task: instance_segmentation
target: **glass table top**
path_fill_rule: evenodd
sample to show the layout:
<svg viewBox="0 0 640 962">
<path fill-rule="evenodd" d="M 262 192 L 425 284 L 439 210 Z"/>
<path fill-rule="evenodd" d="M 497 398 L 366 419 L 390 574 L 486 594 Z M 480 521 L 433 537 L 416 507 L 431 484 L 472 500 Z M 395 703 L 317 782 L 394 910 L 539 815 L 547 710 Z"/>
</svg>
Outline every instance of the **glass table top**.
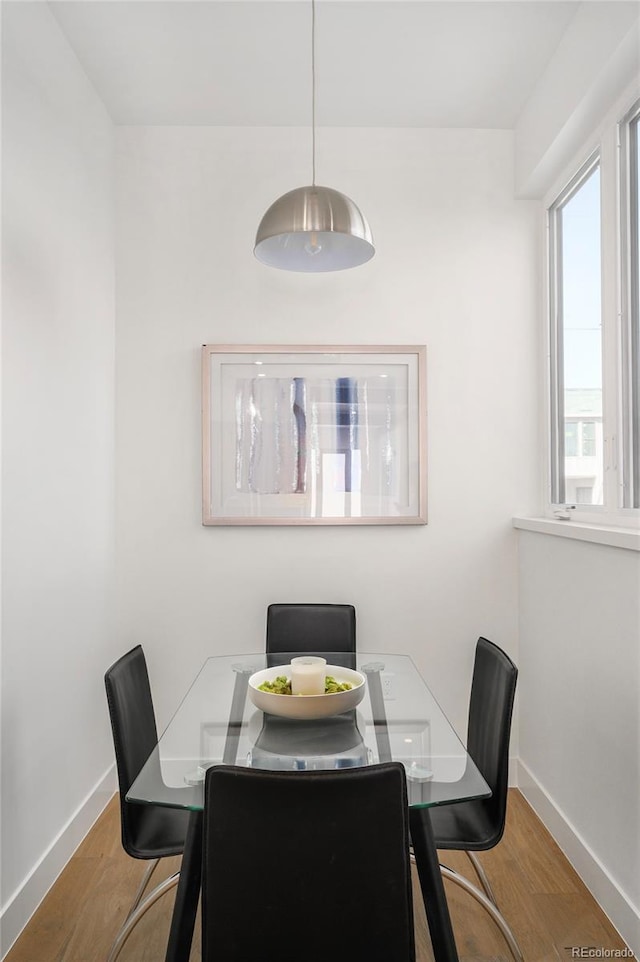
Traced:
<svg viewBox="0 0 640 962">
<path fill-rule="evenodd" d="M 354 668 L 365 676 L 364 696 L 356 708 L 341 714 L 319 719 L 290 719 L 263 713 L 256 708 L 248 695 L 248 680 L 253 673 L 275 665 L 286 666 L 282 673 L 290 677 L 290 660 L 305 652 L 278 653 L 267 656 L 264 652 L 211 657 L 206 661 L 127 795 L 129 801 L 198 810 L 202 808 L 205 769 L 219 763 L 282 771 L 347 768 L 398 760 L 405 766 L 410 806 L 424 807 L 490 796 L 490 790 L 408 655 L 374 653 L 321 653 L 329 665 Z"/>
</svg>

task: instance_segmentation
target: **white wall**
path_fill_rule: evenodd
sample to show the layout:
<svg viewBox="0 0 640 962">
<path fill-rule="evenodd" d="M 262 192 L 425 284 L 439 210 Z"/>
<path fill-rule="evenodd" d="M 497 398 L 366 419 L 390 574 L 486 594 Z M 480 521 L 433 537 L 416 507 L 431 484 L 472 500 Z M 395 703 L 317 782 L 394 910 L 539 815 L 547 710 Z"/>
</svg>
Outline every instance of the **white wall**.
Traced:
<svg viewBox="0 0 640 962">
<path fill-rule="evenodd" d="M 347 192 L 368 215 L 378 246 L 373 261 L 355 270 L 318 276 L 290 274 L 263 267 L 251 254 L 257 223 L 272 200 L 309 177 L 309 131 L 296 129 L 122 128 L 118 131 L 117 345 L 118 585 L 121 647 L 141 641 L 147 650 L 161 724 L 207 654 L 258 649 L 264 644 L 265 613 L 268 602 L 306 600 L 355 603 L 361 649 L 409 651 L 434 687 L 460 732 L 464 734 L 474 643 L 482 632 L 515 654 L 517 643 L 516 535 L 510 528 L 511 513 L 535 506 L 537 203 L 513 200 L 513 142 L 510 133 L 448 130 L 320 130 L 318 180 Z M 200 513 L 200 345 L 204 343 L 422 343 L 427 345 L 429 525 L 425 527 L 202 528 Z"/>
<path fill-rule="evenodd" d="M 520 531 L 519 558 L 520 596 L 520 785 L 635 953 L 640 954 L 640 698 L 640 555 L 635 551 Z"/>
<path fill-rule="evenodd" d="M 633 81 L 638 82 L 638 68 L 640 61 L 640 7 L 636 2 L 599 3 L 589 2 L 580 4 L 546 69 L 540 77 L 518 119 L 515 130 L 516 190 L 519 196 L 542 197 L 564 167 L 571 162 L 611 106 Z"/>
<path fill-rule="evenodd" d="M 633 551 L 542 534 L 520 532 L 519 561 L 519 785 L 636 955 L 640 955 L 640 560 Z M 637 86 L 640 51 L 640 9 L 636 3 L 597 4 L 582 3 L 518 120 L 515 132 L 516 187 L 520 196 L 543 196 L 572 164 L 575 170 L 586 157 L 586 146 L 614 104 L 633 83 Z M 545 382 L 544 365 L 540 365 L 540 384 Z"/>
<path fill-rule="evenodd" d="M 101 676 L 116 650 L 113 623 L 114 516 L 113 478 L 114 276 L 113 243 L 113 135 L 110 120 L 67 45 L 45 3 L 3 4 L 3 226 L 2 373 L 3 377 L 2 732 L 2 952 L 8 948 L 101 807 L 113 782 L 102 783 L 113 758 Z"/>
</svg>

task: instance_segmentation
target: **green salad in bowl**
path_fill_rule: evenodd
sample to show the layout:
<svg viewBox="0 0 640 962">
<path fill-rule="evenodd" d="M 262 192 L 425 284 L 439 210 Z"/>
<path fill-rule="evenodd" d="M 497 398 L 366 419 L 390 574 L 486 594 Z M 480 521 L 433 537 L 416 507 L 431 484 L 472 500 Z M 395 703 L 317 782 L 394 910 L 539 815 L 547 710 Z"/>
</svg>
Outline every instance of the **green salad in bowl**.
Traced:
<svg viewBox="0 0 640 962">
<path fill-rule="evenodd" d="M 266 713 L 294 719 L 316 719 L 340 714 L 355 709 L 365 695 L 366 677 L 359 671 L 338 665 L 323 664 L 320 671 L 316 676 L 319 690 L 315 693 L 293 694 L 291 681 L 295 674 L 290 663 L 272 666 L 253 673 L 248 680 L 247 696 L 257 709 Z M 321 683 L 324 677 L 324 691 Z"/>
<path fill-rule="evenodd" d="M 280 675 L 272 680 L 266 680 L 258 686 L 258 690 L 273 694 L 288 695 L 292 695 L 291 680 L 284 675 Z M 332 694 L 340 692 L 352 690 L 353 686 L 350 682 L 339 682 L 330 674 L 325 677 L 325 694 Z"/>
</svg>

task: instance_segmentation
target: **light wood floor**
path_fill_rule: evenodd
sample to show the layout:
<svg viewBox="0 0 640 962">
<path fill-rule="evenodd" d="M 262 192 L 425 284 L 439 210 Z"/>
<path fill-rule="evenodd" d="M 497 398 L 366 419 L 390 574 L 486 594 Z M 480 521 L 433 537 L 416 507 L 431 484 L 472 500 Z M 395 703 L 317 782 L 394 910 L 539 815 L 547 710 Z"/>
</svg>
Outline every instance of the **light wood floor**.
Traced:
<svg viewBox="0 0 640 962">
<path fill-rule="evenodd" d="M 510 789 L 507 828 L 502 842 L 493 851 L 480 854 L 502 911 L 515 933 L 527 962 L 570 961 L 572 946 L 591 946 L 613 949 L 626 947 L 519 792 Z M 5 962 L 105 962 L 112 939 L 127 911 L 146 864 L 126 857 L 120 845 L 118 808 L 115 797 L 71 860 L 10 953 Z M 503 939 L 479 904 L 450 882 L 445 883 L 461 962 L 500 962 L 511 958 Z M 121 954 L 119 962 L 163 962 L 173 897 L 171 892 L 157 902 L 138 925 Z M 433 958 L 416 879 L 416 933 L 418 962 L 432 962 Z M 470 862 L 460 853 L 442 853 L 442 862 L 465 873 L 475 884 Z M 179 859 L 170 859 L 157 869 L 157 881 L 176 870 Z M 200 943 L 198 919 L 191 962 L 199 962 Z M 370 962 L 393 962 L 374 959 Z"/>
</svg>

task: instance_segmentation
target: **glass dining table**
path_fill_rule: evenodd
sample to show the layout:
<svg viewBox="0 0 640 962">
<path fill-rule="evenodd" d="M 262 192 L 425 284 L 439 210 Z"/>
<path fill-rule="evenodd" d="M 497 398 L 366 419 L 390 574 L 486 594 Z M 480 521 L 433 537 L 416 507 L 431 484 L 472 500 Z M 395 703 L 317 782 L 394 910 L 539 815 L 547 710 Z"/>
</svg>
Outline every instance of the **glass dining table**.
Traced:
<svg viewBox="0 0 640 962">
<path fill-rule="evenodd" d="M 191 811 L 165 962 L 188 962 L 201 883 L 202 816 L 205 772 L 211 765 L 226 764 L 273 770 L 343 769 L 399 760 L 405 767 L 413 848 L 436 962 L 459 962 L 428 814 L 429 807 L 491 796 L 491 791 L 409 656 L 403 654 L 323 652 L 329 674 L 332 666 L 356 669 L 365 677 L 364 696 L 357 706 L 344 713 L 316 719 L 292 719 L 264 713 L 254 706 L 249 691 L 249 677 L 265 668 L 280 665 L 288 667 L 299 652 L 268 654 L 263 652 L 208 657 L 126 796 L 128 801 L 185 809 Z"/>
</svg>

